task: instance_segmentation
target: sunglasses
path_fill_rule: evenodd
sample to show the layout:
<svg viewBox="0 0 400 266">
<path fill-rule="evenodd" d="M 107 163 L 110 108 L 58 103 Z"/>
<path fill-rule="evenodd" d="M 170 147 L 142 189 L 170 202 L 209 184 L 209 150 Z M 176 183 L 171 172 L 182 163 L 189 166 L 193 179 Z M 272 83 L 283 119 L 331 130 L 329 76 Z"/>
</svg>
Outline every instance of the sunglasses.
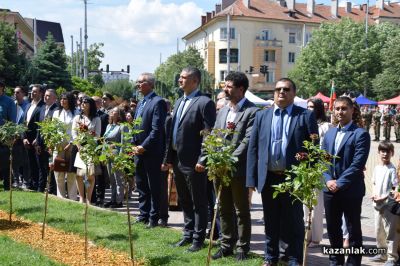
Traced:
<svg viewBox="0 0 400 266">
<path fill-rule="evenodd" d="M 83 99 L 83 103 L 89 103 L 89 100 L 85 99 L 84 101 Z"/>
<path fill-rule="evenodd" d="M 276 92 L 280 92 L 282 90 L 285 92 L 289 92 L 290 90 L 290 88 L 288 87 L 281 87 L 279 88 L 275 88 L 274 91 Z"/>
</svg>

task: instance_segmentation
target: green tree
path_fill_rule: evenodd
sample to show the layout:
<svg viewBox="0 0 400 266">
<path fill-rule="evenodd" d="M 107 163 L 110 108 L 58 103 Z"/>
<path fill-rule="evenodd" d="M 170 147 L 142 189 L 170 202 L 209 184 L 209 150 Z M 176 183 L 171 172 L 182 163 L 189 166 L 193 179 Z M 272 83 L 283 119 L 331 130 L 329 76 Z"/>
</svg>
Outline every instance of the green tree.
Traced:
<svg viewBox="0 0 400 266">
<path fill-rule="evenodd" d="M 102 89 L 103 92 L 108 92 L 115 96 L 117 96 L 126 100 L 128 100 L 132 97 L 134 89 L 134 85 L 128 80 L 127 79 L 123 79 L 121 80 L 117 80 L 106 83 Z"/>
<path fill-rule="evenodd" d="M 380 51 L 379 42 L 385 40 L 378 38 L 379 29 L 371 25 L 366 41 L 365 27 L 364 23 L 357 23 L 349 19 L 342 19 L 341 23 L 323 23 L 318 30 L 313 32 L 313 38 L 302 51 L 293 70 L 288 75 L 297 82 L 300 91 L 302 95 L 314 95 L 318 90 L 328 95 L 331 81 L 334 80 L 337 94 L 341 94 L 346 91 L 356 91 L 363 92 L 366 86 L 368 95 L 372 97 L 372 81 L 378 73 L 382 72 L 382 67 L 380 63 Z M 366 47 L 367 40 L 368 46 Z"/>
<path fill-rule="evenodd" d="M 89 46 L 88 51 L 88 71 L 94 71 L 99 70 L 100 65 L 105 55 L 103 51 L 101 50 L 104 46 L 104 44 L 102 43 L 94 43 Z M 73 59 L 74 65 L 72 66 L 74 75 L 76 72 L 76 63 L 78 59 L 78 54 L 82 65 L 83 67 L 83 59 L 84 57 L 83 52 L 77 51 L 76 50 L 73 54 Z M 68 62 L 68 68 L 70 74 L 71 72 L 71 56 L 67 56 Z"/>
<path fill-rule="evenodd" d="M 53 36 L 49 32 L 47 38 L 39 49 L 37 53 L 34 57 L 31 64 L 30 75 L 30 81 L 33 83 L 45 83 L 56 88 L 62 86 L 60 87 L 71 88 L 71 80 L 69 72 L 67 70 L 67 64 L 65 52 L 63 48 L 57 45 Z"/>
<path fill-rule="evenodd" d="M 73 88 L 82 92 L 89 96 L 93 96 L 95 95 L 100 96 L 102 95 L 100 90 L 95 88 L 91 82 L 75 76 L 73 77 L 72 78 L 72 84 Z"/>
<path fill-rule="evenodd" d="M 178 85 L 177 82 L 177 77 L 180 73 L 183 68 L 190 66 L 199 68 L 202 72 L 202 80 L 200 85 L 200 89 L 205 92 L 212 92 L 214 81 L 213 77 L 204 69 L 204 61 L 199 52 L 193 47 L 189 47 L 188 49 L 182 52 L 175 54 L 171 56 L 155 70 L 155 75 L 158 81 L 165 85 L 166 91 L 166 96 L 176 94 Z"/>
<path fill-rule="evenodd" d="M 19 52 L 15 29 L 11 28 L 13 27 L 7 23 L 2 21 L 0 24 L 0 78 L 4 80 L 7 85 L 12 86 L 24 84 L 24 78 L 25 70 L 29 62 L 25 59 L 25 54 Z"/>
</svg>

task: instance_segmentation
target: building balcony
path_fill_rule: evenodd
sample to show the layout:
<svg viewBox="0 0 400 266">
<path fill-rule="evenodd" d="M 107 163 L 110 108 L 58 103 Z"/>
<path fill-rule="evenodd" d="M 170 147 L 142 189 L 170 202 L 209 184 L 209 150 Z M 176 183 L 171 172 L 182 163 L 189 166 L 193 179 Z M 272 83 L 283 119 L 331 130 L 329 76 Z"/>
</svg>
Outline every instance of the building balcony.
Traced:
<svg viewBox="0 0 400 266">
<path fill-rule="evenodd" d="M 275 40 L 277 39 L 271 40 L 264 40 L 260 39 L 257 35 L 255 42 L 255 46 L 262 47 L 282 47 L 282 40 Z"/>
</svg>

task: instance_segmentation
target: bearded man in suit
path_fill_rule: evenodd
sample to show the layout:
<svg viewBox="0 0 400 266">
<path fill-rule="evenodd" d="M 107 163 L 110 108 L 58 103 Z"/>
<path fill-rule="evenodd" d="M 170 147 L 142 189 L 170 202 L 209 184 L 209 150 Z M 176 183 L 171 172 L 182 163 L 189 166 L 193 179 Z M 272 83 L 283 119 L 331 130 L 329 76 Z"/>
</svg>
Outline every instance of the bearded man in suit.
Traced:
<svg viewBox="0 0 400 266">
<path fill-rule="evenodd" d="M 163 167 L 173 167 L 180 206 L 182 206 L 184 217 L 184 227 L 183 238 L 174 246 L 181 246 L 192 244 L 187 251 L 192 252 L 199 251 L 203 245 L 206 233 L 207 223 L 207 176 L 205 170 L 205 162 L 201 161 L 202 153 L 202 146 L 203 138 L 201 134 L 201 130 L 211 130 L 214 125 L 216 116 L 216 110 L 214 102 L 208 97 L 203 95 L 198 89 L 201 79 L 201 72 L 196 68 L 192 67 L 188 67 L 182 70 L 179 80 L 179 84 L 184 93 L 183 97 L 177 100 L 173 113 L 172 124 L 172 135 Z"/>
<path fill-rule="evenodd" d="M 248 143 L 251 133 L 256 113 L 259 109 L 244 96 L 249 84 L 248 79 L 244 73 L 240 72 L 230 72 L 225 79 L 225 87 L 224 89 L 226 97 L 229 101 L 228 105 L 222 108 L 218 113 L 214 129 L 221 129 L 231 128 L 235 131 L 233 135 L 226 135 L 226 139 L 230 140 L 235 149 L 232 155 L 237 157 L 238 161 L 235 165 L 236 170 L 233 173 L 230 186 L 223 186 L 221 191 L 219 208 L 222 236 L 220 249 L 212 256 L 213 260 L 232 255 L 235 247 L 237 252 L 236 257 L 238 261 L 246 259 L 250 248 L 251 228 L 250 208 L 249 199 L 249 191 L 246 186 L 246 159 Z M 220 182 L 214 183 L 218 189 Z"/>
<path fill-rule="evenodd" d="M 299 163 L 295 157 L 296 153 L 304 151 L 304 140 L 311 140 L 311 134 L 318 134 L 318 126 L 314 114 L 310 111 L 295 105 L 296 87 L 294 82 L 287 78 L 282 78 L 275 84 L 274 101 L 274 106 L 270 108 L 257 113 L 250 138 L 247 156 L 247 178 L 246 185 L 253 191 L 256 187 L 262 197 L 266 237 L 265 244 L 265 266 L 277 265 L 279 258 L 279 239 L 285 240 L 288 245 L 286 253 L 289 260 L 288 265 L 292 266 L 301 264 L 303 260 L 303 248 L 304 232 L 303 209 L 301 202 L 295 199 L 288 193 L 282 193 L 273 199 L 274 186 L 285 182 L 286 175 L 284 170 L 291 169 L 291 166 Z"/>
</svg>

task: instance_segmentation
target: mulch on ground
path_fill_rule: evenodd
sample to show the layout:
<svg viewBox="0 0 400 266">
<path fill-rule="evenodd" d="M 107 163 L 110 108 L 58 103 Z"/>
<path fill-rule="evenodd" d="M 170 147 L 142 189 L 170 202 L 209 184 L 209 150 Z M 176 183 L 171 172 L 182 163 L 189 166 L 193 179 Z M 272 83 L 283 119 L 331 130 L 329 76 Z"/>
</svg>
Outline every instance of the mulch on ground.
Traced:
<svg viewBox="0 0 400 266">
<path fill-rule="evenodd" d="M 88 257 L 86 261 L 85 259 L 84 244 L 85 242 L 84 238 L 78 235 L 61 231 L 48 226 L 46 226 L 45 237 L 43 241 L 41 237 L 42 225 L 26 220 L 20 218 L 13 215 L 12 222 L 10 225 L 9 220 L 9 214 L 3 211 L 0 211 L 0 234 L 6 235 L 15 241 L 27 244 L 33 248 L 40 251 L 45 255 L 54 260 L 69 265 L 133 265 L 129 255 L 125 253 L 112 251 L 103 247 L 95 246 L 93 243 L 89 242 L 88 253 Z M 143 263 L 135 262 L 135 265 L 143 265 Z"/>
</svg>

